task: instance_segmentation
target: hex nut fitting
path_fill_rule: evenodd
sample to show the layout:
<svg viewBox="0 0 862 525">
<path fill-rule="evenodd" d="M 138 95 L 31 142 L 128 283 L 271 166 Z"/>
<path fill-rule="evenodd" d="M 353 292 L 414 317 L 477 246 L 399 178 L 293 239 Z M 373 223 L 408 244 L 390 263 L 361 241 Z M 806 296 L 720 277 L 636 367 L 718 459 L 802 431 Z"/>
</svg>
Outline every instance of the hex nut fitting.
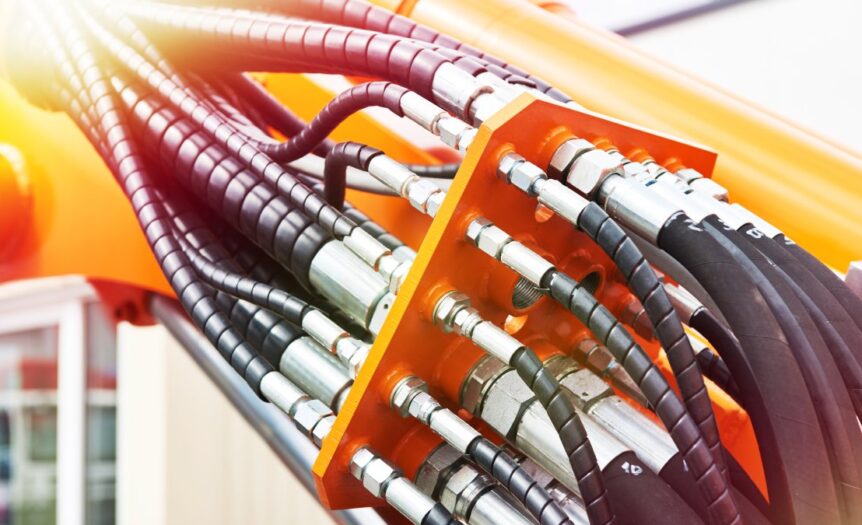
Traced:
<svg viewBox="0 0 862 525">
<path fill-rule="evenodd" d="M 565 179 L 568 171 L 575 160 L 581 155 L 596 148 L 593 144 L 583 139 L 571 139 L 562 143 L 554 153 L 548 167 L 549 174 L 552 178 L 559 179 Z"/>
<path fill-rule="evenodd" d="M 473 244 L 478 246 L 478 240 L 483 230 L 488 227 L 493 225 L 493 223 L 484 217 L 478 217 L 469 223 L 466 233 L 466 236 Z"/>
<path fill-rule="evenodd" d="M 436 303 L 432 314 L 433 318 L 433 322 L 447 332 L 451 332 L 454 328 L 455 316 L 459 311 L 470 307 L 470 300 L 468 296 L 460 292 L 454 291 L 450 291 L 443 295 Z"/>
<path fill-rule="evenodd" d="M 503 156 L 498 163 L 497 174 L 499 178 L 509 183 L 511 173 L 515 167 L 517 165 L 526 161 L 526 159 L 514 152 L 510 152 Z"/>
<path fill-rule="evenodd" d="M 375 457 L 364 468 L 362 474 L 362 481 L 367 490 L 377 497 L 384 497 L 387 484 L 394 478 L 399 477 L 399 473 L 391 466 L 379 457 Z"/>
<path fill-rule="evenodd" d="M 407 376 L 400 380 L 393 389 L 390 399 L 390 405 L 399 412 L 402 417 L 408 417 L 410 414 L 410 405 L 414 398 L 421 392 L 427 392 L 428 388 L 427 383 L 417 376 Z"/>
<path fill-rule="evenodd" d="M 605 178 L 613 174 L 623 174 L 624 169 L 621 163 L 614 160 L 606 151 L 594 149 L 579 156 L 572 164 L 566 176 L 567 183 L 585 195 L 590 196 L 597 190 Z"/>
<path fill-rule="evenodd" d="M 534 186 L 537 181 L 547 179 L 547 174 L 538 166 L 530 162 L 525 161 L 516 164 L 509 173 L 509 182 L 529 195 L 535 195 L 535 190 Z"/>
</svg>

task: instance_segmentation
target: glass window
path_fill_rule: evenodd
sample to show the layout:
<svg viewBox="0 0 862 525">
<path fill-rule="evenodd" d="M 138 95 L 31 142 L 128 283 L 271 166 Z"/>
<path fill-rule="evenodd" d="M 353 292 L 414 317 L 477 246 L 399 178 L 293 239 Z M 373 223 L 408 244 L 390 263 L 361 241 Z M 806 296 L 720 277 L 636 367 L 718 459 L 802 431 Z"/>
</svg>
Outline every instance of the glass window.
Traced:
<svg viewBox="0 0 862 525">
<path fill-rule="evenodd" d="M 56 520 L 56 449 L 57 415 L 56 405 L 58 328 L 53 326 L 34 330 L 0 334 L 0 525 L 53 525 Z"/>
<path fill-rule="evenodd" d="M 116 475 L 116 377 L 117 371 L 116 348 L 116 328 L 100 303 L 89 303 L 86 308 L 87 362 L 87 420 L 86 525 L 114 525 L 116 510 L 115 491 Z"/>
</svg>

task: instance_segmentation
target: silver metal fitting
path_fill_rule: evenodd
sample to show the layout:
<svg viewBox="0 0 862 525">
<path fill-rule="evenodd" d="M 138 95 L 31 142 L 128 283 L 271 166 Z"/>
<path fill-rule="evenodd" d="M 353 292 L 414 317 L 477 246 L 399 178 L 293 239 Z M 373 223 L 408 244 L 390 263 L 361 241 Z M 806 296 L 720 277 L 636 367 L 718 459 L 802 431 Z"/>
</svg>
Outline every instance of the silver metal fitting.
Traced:
<svg viewBox="0 0 862 525">
<path fill-rule="evenodd" d="M 357 227 L 347 236 L 343 240 L 344 245 L 374 270 L 378 269 L 381 259 L 386 256 L 391 254 L 390 250 L 383 245 L 369 233 L 362 229 Z"/>
<path fill-rule="evenodd" d="M 402 164 L 385 155 L 377 155 L 368 163 L 368 173 L 388 187 L 400 195 L 406 197 L 407 193 L 407 188 L 410 183 L 420 179 L 415 174 Z"/>
<path fill-rule="evenodd" d="M 432 321 L 447 333 L 452 332 L 455 327 L 455 317 L 458 312 L 466 308 L 469 308 L 471 303 L 469 297 L 465 294 L 455 291 L 450 291 L 443 295 L 436 303 L 432 314 L 433 318 Z"/>
<path fill-rule="evenodd" d="M 333 240 L 323 246 L 311 262 L 309 280 L 314 289 L 363 327 L 369 328 L 378 303 L 388 292 L 388 283 L 341 242 Z"/>
<path fill-rule="evenodd" d="M 613 395 L 613 390 L 600 378 L 593 371 L 586 369 L 579 369 L 558 378 L 561 386 L 573 394 L 574 405 L 587 413 L 595 403 L 609 396 Z"/>
<path fill-rule="evenodd" d="M 460 399 L 461 406 L 471 414 L 478 415 L 481 411 L 481 405 L 488 387 L 492 384 L 495 379 L 507 370 L 506 364 L 490 355 L 486 355 L 479 360 L 470 371 L 461 386 Z"/>
<path fill-rule="evenodd" d="M 740 216 L 744 218 L 762 232 L 768 237 L 774 239 L 782 233 L 781 230 L 749 210 L 740 204 L 736 203 L 729 205 L 729 207 Z"/>
<path fill-rule="evenodd" d="M 455 146 L 461 155 L 466 155 L 468 149 L 474 140 L 478 132 L 478 128 L 472 128 L 472 127 L 465 130 L 460 135 Z"/>
<path fill-rule="evenodd" d="M 536 193 L 534 186 L 538 181 L 547 179 L 545 172 L 538 166 L 528 161 L 516 162 L 512 168 L 508 173 L 508 179 L 509 183 L 518 188 L 529 195 L 534 196 Z"/>
<path fill-rule="evenodd" d="M 448 115 L 448 113 L 438 106 L 412 91 L 408 91 L 400 98 L 400 106 L 402 111 L 407 118 L 417 123 L 429 132 L 436 133 L 436 124 L 438 120 Z"/>
<path fill-rule="evenodd" d="M 310 399 L 297 405 L 293 418 L 296 425 L 317 447 L 321 447 L 324 439 L 330 431 L 335 420 L 335 416 L 329 408 L 320 401 L 312 399 Z"/>
<path fill-rule="evenodd" d="M 483 84 L 474 77 L 453 64 L 444 62 L 436 71 L 432 80 L 431 88 L 436 100 L 441 101 L 445 109 L 456 115 L 463 115 L 467 113 L 474 102 L 480 95 L 494 92 L 492 87 Z"/>
<path fill-rule="evenodd" d="M 591 417 L 602 427 L 627 447 L 634 451 L 643 462 L 655 472 L 659 472 L 678 451 L 670 436 L 665 430 L 618 396 L 610 396 L 596 402 L 589 412 Z"/>
<path fill-rule="evenodd" d="M 589 197 L 595 193 L 607 177 L 611 175 L 622 175 L 624 172 L 623 165 L 603 150 L 593 149 L 582 154 L 575 158 L 566 175 L 566 183 L 582 194 Z"/>
<path fill-rule="evenodd" d="M 417 254 L 413 249 L 405 245 L 403 245 L 393 250 L 393 254 L 398 260 L 403 261 L 411 261 L 415 260 Z"/>
<path fill-rule="evenodd" d="M 468 225 L 467 237 L 482 251 L 494 258 L 499 260 L 505 246 L 514 240 L 504 231 L 493 224 L 485 218 L 477 218 Z"/>
<path fill-rule="evenodd" d="M 542 279 L 547 273 L 555 268 L 553 264 L 538 254 L 521 243 L 516 241 L 512 241 L 504 245 L 499 256 L 499 260 L 505 265 L 513 270 L 536 286 L 541 286 Z"/>
<path fill-rule="evenodd" d="M 851 261 L 844 279 L 847 286 L 858 296 L 862 299 L 862 261 Z"/>
<path fill-rule="evenodd" d="M 460 150 L 461 143 L 464 137 L 475 134 L 475 128 L 455 117 L 447 115 L 436 121 L 435 130 L 442 142 L 449 146 Z"/>
<path fill-rule="evenodd" d="M 670 182 L 652 182 L 644 186 L 651 192 L 670 202 L 680 207 L 683 212 L 696 224 L 700 222 L 707 217 L 715 214 L 712 208 L 694 200 L 686 197 L 685 190 L 689 188 L 682 185 L 678 186 Z"/>
<path fill-rule="evenodd" d="M 728 202 L 729 198 L 729 191 L 724 187 L 712 179 L 706 177 L 692 181 L 689 185 L 690 187 L 699 193 L 719 201 Z"/>
<path fill-rule="evenodd" d="M 550 175 L 555 179 L 566 179 L 569 171 L 576 159 L 580 156 L 595 149 L 595 145 L 585 139 L 575 138 L 563 142 L 557 149 L 551 159 L 548 170 Z"/>
<path fill-rule="evenodd" d="M 279 364 L 279 370 L 291 381 L 312 397 L 321 401 L 335 412 L 339 412 L 349 390 L 353 382 L 346 368 L 333 353 L 318 344 L 309 337 L 300 337 L 287 346 L 282 354 Z"/>
<path fill-rule="evenodd" d="M 390 253 L 380 259 L 379 270 L 380 275 L 388 282 L 388 289 L 392 294 L 397 294 L 404 282 L 412 266 L 412 261 L 401 261 Z"/>
<path fill-rule="evenodd" d="M 492 117 L 513 99 L 505 95 L 492 87 L 488 86 L 486 91 L 478 93 L 471 102 L 468 109 L 471 122 L 478 125 L 486 121 Z"/>
<path fill-rule="evenodd" d="M 383 324 L 391 309 L 395 299 L 395 294 L 388 292 L 381 297 L 374 307 L 367 328 L 372 335 L 377 336 L 382 328 Z"/>
<path fill-rule="evenodd" d="M 534 187 L 539 202 L 571 224 L 577 225 L 578 221 L 580 215 L 589 203 L 589 200 L 580 195 L 557 180 L 549 179 L 545 179 L 537 183 Z"/>
<path fill-rule="evenodd" d="M 641 303 L 635 299 L 631 299 L 624 307 L 619 316 L 619 321 L 634 329 L 635 333 L 641 337 L 649 341 L 655 339 L 654 329 L 645 309 Z"/>
<path fill-rule="evenodd" d="M 350 377 L 355 379 L 370 350 L 371 346 L 365 342 L 352 337 L 346 337 L 339 340 L 336 345 L 335 354 L 347 370 Z"/>
<path fill-rule="evenodd" d="M 638 386 L 621 365 L 615 359 L 608 349 L 592 339 L 584 339 L 574 348 L 580 359 L 589 370 L 601 377 L 610 380 L 614 386 L 639 404 L 646 407 L 648 403 Z"/>
<path fill-rule="evenodd" d="M 301 402 L 309 399 L 308 395 L 295 385 L 282 374 L 276 371 L 272 371 L 265 375 L 261 380 L 260 388 L 263 396 L 290 417 L 293 417 L 297 405 Z"/>
<path fill-rule="evenodd" d="M 445 197 L 446 193 L 435 184 L 433 182 L 416 177 L 412 181 L 408 183 L 405 189 L 405 196 L 413 207 L 424 214 L 428 215 L 433 218 L 436 214 Z M 438 198 L 434 199 L 435 195 Z"/>
<path fill-rule="evenodd" d="M 397 410 L 402 417 L 406 417 L 410 415 L 410 405 L 416 395 L 422 392 L 427 392 L 428 387 L 426 382 L 420 378 L 415 376 L 406 376 L 397 383 L 390 396 L 390 405 Z"/>
<path fill-rule="evenodd" d="M 431 511 L 435 504 L 433 500 L 424 494 L 398 471 L 366 447 L 362 447 L 352 456 L 350 467 L 351 473 L 362 482 L 366 489 L 373 495 L 384 499 L 412 523 L 419 525 L 427 514 Z"/>
<path fill-rule="evenodd" d="M 302 324 L 301 328 L 322 346 L 331 352 L 335 351 L 338 341 L 349 336 L 348 332 L 339 326 L 323 313 L 320 310 L 314 309 L 305 314 L 302 319 Z"/>
<path fill-rule="evenodd" d="M 503 156 L 498 162 L 497 175 L 500 179 L 509 182 L 511 173 L 515 167 L 517 165 L 526 161 L 526 159 L 517 153 L 510 152 Z"/>
<path fill-rule="evenodd" d="M 626 179 L 620 176 L 612 175 L 605 180 L 600 187 L 597 199 L 611 217 L 617 220 L 654 245 L 662 228 L 673 215 L 681 211 L 681 207 L 650 191 L 635 179 Z"/>
<path fill-rule="evenodd" d="M 687 324 L 688 324 L 695 313 L 705 307 L 691 293 L 684 289 L 675 285 L 668 283 L 663 285 L 672 305 L 680 318 Z"/>
</svg>

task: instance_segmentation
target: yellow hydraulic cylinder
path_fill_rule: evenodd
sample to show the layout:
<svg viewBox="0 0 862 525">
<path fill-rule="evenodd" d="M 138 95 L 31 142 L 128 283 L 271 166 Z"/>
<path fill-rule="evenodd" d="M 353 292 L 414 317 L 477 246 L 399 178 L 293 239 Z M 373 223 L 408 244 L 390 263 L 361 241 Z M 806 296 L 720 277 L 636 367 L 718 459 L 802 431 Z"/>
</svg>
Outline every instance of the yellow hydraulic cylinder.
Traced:
<svg viewBox="0 0 862 525">
<path fill-rule="evenodd" d="M 849 261 L 862 259 L 862 157 L 781 119 L 637 50 L 622 38 L 579 21 L 574 15 L 555 3 L 539 2 L 544 8 L 523 0 L 373 0 L 380 5 L 488 51 L 547 80 L 590 109 L 700 143 L 720 153 L 714 178 L 730 190 L 732 199 L 743 204 L 786 232 L 789 236 L 840 271 L 846 271 Z"/>
</svg>

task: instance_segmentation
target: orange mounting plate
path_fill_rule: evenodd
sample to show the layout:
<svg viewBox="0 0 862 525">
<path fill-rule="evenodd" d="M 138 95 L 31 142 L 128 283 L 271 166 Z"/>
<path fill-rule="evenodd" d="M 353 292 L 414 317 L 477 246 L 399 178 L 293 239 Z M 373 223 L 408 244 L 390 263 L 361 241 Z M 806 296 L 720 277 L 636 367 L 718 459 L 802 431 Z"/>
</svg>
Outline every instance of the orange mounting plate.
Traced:
<svg viewBox="0 0 862 525">
<path fill-rule="evenodd" d="M 313 467 L 321 499 L 332 509 L 380 504 L 349 473 L 350 456 L 360 447 L 367 444 L 384 457 L 397 462 L 409 477 L 429 450 L 420 422 L 403 418 L 387 404 L 392 387 L 405 375 L 414 374 L 428 382 L 431 392 L 443 403 L 457 410 L 462 381 L 483 352 L 457 335 L 444 333 L 430 321 L 435 302 L 447 291 L 458 289 L 471 297 L 473 304 L 485 318 L 501 325 L 517 317 L 517 337 L 534 348 L 543 358 L 566 351 L 588 334 L 583 325 L 556 303 L 544 298 L 522 311 L 511 304 L 517 275 L 464 240 L 468 223 L 477 216 L 484 216 L 525 244 L 530 245 L 578 280 L 595 272 L 600 279 L 595 295 L 613 311 L 632 298 L 609 258 L 591 241 L 559 217 L 541 217 L 534 200 L 497 178 L 496 167 L 501 156 L 513 150 L 540 166 L 546 166 L 556 146 L 572 134 L 589 139 L 610 138 L 623 153 L 634 148 L 645 148 L 658 162 L 672 157 L 708 175 L 717 157 L 713 152 L 586 111 L 579 111 L 524 94 L 482 125 L 442 206 L 425 237 L 412 268 L 375 343 Z M 659 348 L 654 344 L 649 350 L 655 358 Z"/>
</svg>

